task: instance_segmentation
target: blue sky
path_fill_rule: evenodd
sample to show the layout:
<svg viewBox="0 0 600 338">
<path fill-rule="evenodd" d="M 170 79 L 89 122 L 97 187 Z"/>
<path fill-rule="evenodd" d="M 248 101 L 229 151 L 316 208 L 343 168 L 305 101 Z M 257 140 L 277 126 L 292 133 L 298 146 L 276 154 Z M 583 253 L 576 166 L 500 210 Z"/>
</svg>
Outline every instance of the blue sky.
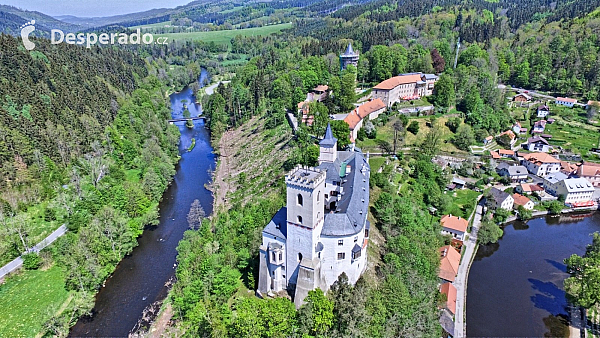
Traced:
<svg viewBox="0 0 600 338">
<path fill-rule="evenodd" d="M 96 0 L 0 0 L 0 4 L 9 5 L 28 10 L 34 11 L 38 11 L 51 16 L 64 15 L 72 15 L 82 17 L 97 17 L 117 15 L 138 12 L 156 8 L 172 8 L 189 3 L 193 0 L 104 0 L 100 1 Z"/>
</svg>

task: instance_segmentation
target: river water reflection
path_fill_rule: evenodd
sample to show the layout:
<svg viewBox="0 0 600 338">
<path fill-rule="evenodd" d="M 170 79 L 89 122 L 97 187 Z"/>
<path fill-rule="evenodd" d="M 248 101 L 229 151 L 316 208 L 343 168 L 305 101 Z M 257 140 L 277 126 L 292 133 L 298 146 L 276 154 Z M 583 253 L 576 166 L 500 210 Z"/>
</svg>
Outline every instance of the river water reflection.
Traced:
<svg viewBox="0 0 600 338">
<path fill-rule="evenodd" d="M 565 215 L 558 217 L 537 218 L 526 223 L 517 221 L 504 227 L 504 236 L 495 244 L 480 247 L 470 270 L 468 283 L 467 302 L 467 336 L 472 337 L 521 337 L 568 336 L 569 307 L 563 287 L 563 281 L 568 276 L 563 260 L 574 254 L 583 254 L 587 245 L 592 242 L 591 234 L 600 230 L 600 213 L 585 215 Z"/>
</svg>

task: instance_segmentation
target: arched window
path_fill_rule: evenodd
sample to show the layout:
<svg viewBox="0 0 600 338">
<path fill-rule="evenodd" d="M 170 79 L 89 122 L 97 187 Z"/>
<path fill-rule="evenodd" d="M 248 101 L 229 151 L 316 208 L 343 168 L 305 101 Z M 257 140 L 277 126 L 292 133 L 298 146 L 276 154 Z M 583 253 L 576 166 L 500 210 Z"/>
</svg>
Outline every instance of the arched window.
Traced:
<svg viewBox="0 0 600 338">
<path fill-rule="evenodd" d="M 297 204 L 301 206 L 303 205 L 303 196 L 300 194 L 298 194 L 297 197 Z"/>
<path fill-rule="evenodd" d="M 298 253 L 298 261 L 301 262 L 303 257 L 302 254 L 303 253 Z"/>
<path fill-rule="evenodd" d="M 317 194 L 317 203 L 319 201 L 320 197 L 320 191 L 318 191 Z"/>
<path fill-rule="evenodd" d="M 299 223 L 301 224 L 302 222 L 302 217 L 301 216 L 297 216 L 298 222 Z"/>
</svg>

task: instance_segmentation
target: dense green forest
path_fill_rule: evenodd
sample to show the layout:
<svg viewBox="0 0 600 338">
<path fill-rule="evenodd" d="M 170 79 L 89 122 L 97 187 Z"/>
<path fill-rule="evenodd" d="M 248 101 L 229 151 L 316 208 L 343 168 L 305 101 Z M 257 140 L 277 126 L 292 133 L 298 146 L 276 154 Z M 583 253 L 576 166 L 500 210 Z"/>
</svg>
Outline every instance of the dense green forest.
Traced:
<svg viewBox="0 0 600 338">
<path fill-rule="evenodd" d="M 154 76 L 148 76 L 148 70 L 157 71 L 129 52 L 112 49 L 97 49 L 90 51 L 77 46 L 40 44 L 40 48 L 31 52 L 25 51 L 17 39 L 3 34 L 0 40 L 3 51 L 0 55 L 2 116 L 0 127 L 2 179 L 0 189 L 0 246 L 3 264 L 31 247 L 61 224 L 66 224 L 70 231 L 42 254 L 42 259 L 28 256 L 27 268 L 56 264 L 64 270 L 65 289 L 74 291 L 75 299 L 61 315 L 53 316 L 45 327 L 51 334 L 63 336 L 79 316 L 91 310 L 95 292 L 112 272 L 119 261 L 137 245 L 136 239 L 146 225 L 156 224 L 158 202 L 171 179 L 178 156 L 179 131 L 165 121 L 170 117 L 165 85 Z"/>
</svg>

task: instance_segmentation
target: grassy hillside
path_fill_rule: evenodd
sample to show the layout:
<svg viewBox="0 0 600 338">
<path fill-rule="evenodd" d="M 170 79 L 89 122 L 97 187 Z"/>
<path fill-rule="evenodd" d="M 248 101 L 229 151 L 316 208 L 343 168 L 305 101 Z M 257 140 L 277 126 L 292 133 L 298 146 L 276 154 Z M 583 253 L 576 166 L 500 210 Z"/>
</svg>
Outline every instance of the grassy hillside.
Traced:
<svg viewBox="0 0 600 338">
<path fill-rule="evenodd" d="M 160 34 L 156 34 L 156 36 L 162 36 L 167 37 L 169 41 L 178 40 L 200 40 L 206 42 L 214 42 L 217 44 L 229 44 L 231 39 L 238 35 L 245 36 L 263 36 L 279 32 L 284 29 L 292 28 L 292 23 L 284 23 L 275 25 L 233 30 L 227 30 L 203 32 L 176 33 Z"/>
</svg>

